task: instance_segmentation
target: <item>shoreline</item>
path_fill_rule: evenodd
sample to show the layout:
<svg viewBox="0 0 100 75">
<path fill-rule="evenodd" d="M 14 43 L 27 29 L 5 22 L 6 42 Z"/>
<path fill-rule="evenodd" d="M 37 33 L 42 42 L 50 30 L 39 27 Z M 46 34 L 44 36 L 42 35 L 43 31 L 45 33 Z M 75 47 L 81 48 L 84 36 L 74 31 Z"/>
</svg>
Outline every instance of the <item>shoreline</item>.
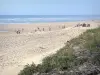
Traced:
<svg viewBox="0 0 100 75">
<path fill-rule="evenodd" d="M 47 21 L 49 22 L 43 21 L 45 22 L 40 21 L 42 22 L 38 22 L 26 23 L 0 23 L 0 25 L 4 25 L 15 24 L 36 24 L 49 23 L 62 23 L 75 22 L 83 22 L 96 21 L 100 21 L 100 19 L 95 20 L 97 19 L 92 19 L 90 20 L 74 20 L 70 21 L 72 20 L 68 21 L 49 21 L 51 22 Z"/>
</svg>

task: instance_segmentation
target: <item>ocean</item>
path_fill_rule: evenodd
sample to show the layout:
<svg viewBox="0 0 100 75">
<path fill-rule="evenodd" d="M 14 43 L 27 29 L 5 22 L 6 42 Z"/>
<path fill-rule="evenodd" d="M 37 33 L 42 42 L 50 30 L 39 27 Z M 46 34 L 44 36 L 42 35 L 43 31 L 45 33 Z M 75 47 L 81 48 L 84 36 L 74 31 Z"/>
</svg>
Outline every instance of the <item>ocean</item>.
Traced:
<svg viewBox="0 0 100 75">
<path fill-rule="evenodd" d="M 36 23 L 49 22 L 63 22 L 76 21 L 90 20 L 100 20 L 100 15 L 0 15 L 0 24 L 4 24 L 15 23 Z"/>
</svg>

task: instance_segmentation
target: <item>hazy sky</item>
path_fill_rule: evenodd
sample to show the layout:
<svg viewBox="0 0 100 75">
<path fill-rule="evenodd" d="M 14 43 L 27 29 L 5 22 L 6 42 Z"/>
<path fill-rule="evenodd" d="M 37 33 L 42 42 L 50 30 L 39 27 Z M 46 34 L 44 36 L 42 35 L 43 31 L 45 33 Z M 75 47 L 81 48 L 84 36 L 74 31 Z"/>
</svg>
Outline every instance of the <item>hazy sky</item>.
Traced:
<svg viewBox="0 0 100 75">
<path fill-rule="evenodd" d="M 0 15 L 100 15 L 100 0 L 0 0 Z"/>
</svg>

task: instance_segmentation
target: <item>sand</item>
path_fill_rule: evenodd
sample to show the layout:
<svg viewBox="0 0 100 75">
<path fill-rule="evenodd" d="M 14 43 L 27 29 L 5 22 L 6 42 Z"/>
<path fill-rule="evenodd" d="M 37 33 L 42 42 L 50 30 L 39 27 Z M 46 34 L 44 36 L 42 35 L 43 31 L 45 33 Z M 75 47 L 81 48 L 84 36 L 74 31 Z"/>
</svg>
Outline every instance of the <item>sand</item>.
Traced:
<svg viewBox="0 0 100 75">
<path fill-rule="evenodd" d="M 56 53 L 56 51 L 63 47 L 65 43 L 69 40 L 78 36 L 84 32 L 88 29 L 94 28 L 98 27 L 98 26 L 100 22 L 90 21 L 81 21 L 79 22 L 67 22 L 49 23 L 43 23 L 25 24 L 11 24 L 7 25 L 9 32 L 0 32 L 0 75 L 17 75 L 22 68 L 23 70 L 24 65 L 28 64 L 26 63 L 31 64 L 33 61 L 36 65 L 37 64 L 41 63 L 42 59 L 47 56 L 51 54 Z M 91 24 L 91 27 L 74 27 L 79 23 L 85 23 L 83 22 Z M 19 29 L 21 30 L 23 28 L 24 30 L 20 33 L 22 34 L 17 34 L 15 31 Z M 62 28 L 65 24 L 65 28 L 63 30 Z M 39 27 L 40 30 L 36 29 Z M 43 30 L 44 27 L 44 32 Z M 34 31 L 37 30 L 36 32 Z"/>
</svg>

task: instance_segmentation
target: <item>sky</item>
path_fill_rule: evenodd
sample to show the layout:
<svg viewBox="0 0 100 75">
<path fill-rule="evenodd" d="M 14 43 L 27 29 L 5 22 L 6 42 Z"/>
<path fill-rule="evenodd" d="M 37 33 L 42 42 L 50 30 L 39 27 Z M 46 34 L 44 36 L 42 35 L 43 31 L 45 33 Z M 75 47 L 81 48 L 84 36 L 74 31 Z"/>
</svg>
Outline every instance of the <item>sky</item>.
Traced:
<svg viewBox="0 0 100 75">
<path fill-rule="evenodd" d="M 100 0 L 0 0 L 0 15 L 100 15 Z"/>
</svg>

